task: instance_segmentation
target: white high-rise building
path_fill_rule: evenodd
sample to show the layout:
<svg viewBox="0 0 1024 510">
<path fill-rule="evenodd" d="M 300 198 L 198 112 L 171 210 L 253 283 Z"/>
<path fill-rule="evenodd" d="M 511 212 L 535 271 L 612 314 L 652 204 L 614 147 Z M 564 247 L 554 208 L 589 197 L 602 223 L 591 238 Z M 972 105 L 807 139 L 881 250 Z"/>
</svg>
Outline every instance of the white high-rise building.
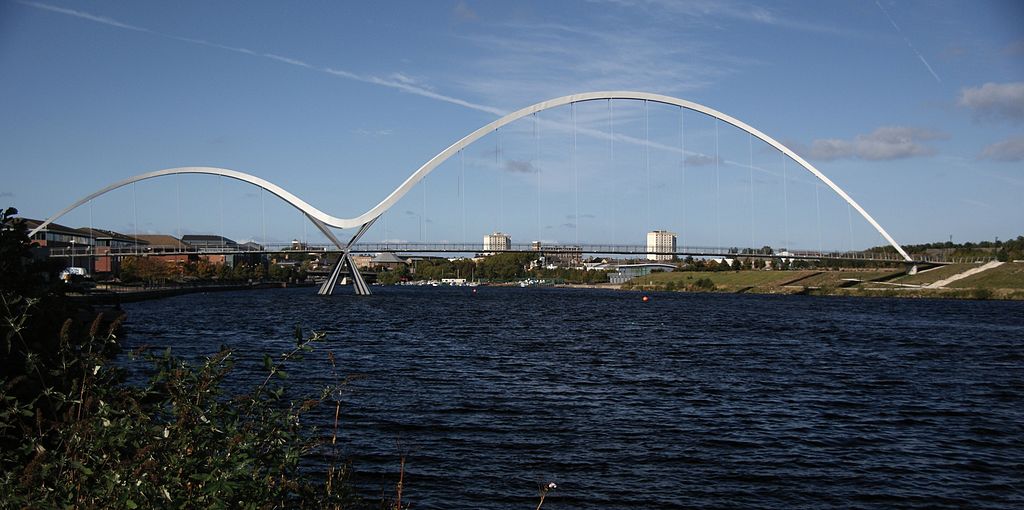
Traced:
<svg viewBox="0 0 1024 510">
<path fill-rule="evenodd" d="M 492 254 L 497 251 L 505 251 L 511 249 L 511 239 L 510 235 L 499 232 L 493 232 L 495 233 L 484 235 L 484 252 L 488 254 Z"/>
<path fill-rule="evenodd" d="M 660 254 L 650 253 L 646 256 L 648 260 L 657 261 L 671 261 L 674 256 L 670 254 L 676 251 L 676 244 L 677 238 L 675 233 L 663 230 L 656 230 L 647 233 L 647 252 L 660 252 Z"/>
</svg>

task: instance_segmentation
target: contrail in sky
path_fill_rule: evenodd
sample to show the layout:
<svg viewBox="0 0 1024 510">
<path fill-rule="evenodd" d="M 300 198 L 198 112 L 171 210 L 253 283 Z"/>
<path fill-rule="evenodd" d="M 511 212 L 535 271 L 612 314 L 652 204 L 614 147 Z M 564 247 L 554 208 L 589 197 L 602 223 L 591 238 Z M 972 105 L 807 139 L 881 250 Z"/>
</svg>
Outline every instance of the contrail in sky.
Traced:
<svg viewBox="0 0 1024 510">
<path fill-rule="evenodd" d="M 120 22 L 114 19 L 85 12 L 42 3 L 23 0 L 19 3 L 39 9 L 74 17 L 118 28 L 151 34 L 175 40 L 273 60 L 282 63 L 305 68 L 356 81 L 395 89 L 416 95 L 454 104 L 475 110 L 499 116 L 504 116 L 507 112 L 498 108 L 469 101 L 435 92 L 408 82 L 358 74 L 328 67 L 318 67 L 297 59 L 270 53 L 263 53 L 239 47 L 228 46 L 199 39 L 184 37 L 163 33 L 143 27 Z"/>
<path fill-rule="evenodd" d="M 920 52 L 916 49 L 908 38 L 881 4 L 878 0 L 876 0 L 875 3 L 897 32 L 904 40 L 910 49 L 919 59 L 938 83 L 942 83 L 940 78 Z"/>
<path fill-rule="evenodd" d="M 370 75 L 363 75 L 340 69 L 329 67 L 320 67 L 301 60 L 273 53 L 260 52 L 241 47 L 230 46 L 201 39 L 179 36 L 160 32 L 144 27 L 124 23 L 108 17 L 33 1 L 19 0 L 23 5 L 122 29 L 145 33 L 178 41 L 266 59 L 293 66 L 300 67 L 334 76 L 359 82 L 381 86 L 491 114 L 500 117 L 510 113 L 497 107 L 485 105 L 443 94 L 418 86 L 406 80 L 388 79 Z M 622 134 L 611 135 L 600 130 L 582 127 L 576 127 L 579 133 L 601 139 L 613 138 L 617 141 L 674 152 L 682 152 L 681 148 L 667 145 Z M 569 127 L 558 122 L 544 120 L 543 122 L 559 129 L 565 130 Z M 746 168 L 746 164 L 725 160 L 724 163 Z M 684 154 L 703 156 L 707 156 L 701 153 L 687 150 Z M 773 171 L 754 166 L 753 169 L 772 174 Z"/>
</svg>

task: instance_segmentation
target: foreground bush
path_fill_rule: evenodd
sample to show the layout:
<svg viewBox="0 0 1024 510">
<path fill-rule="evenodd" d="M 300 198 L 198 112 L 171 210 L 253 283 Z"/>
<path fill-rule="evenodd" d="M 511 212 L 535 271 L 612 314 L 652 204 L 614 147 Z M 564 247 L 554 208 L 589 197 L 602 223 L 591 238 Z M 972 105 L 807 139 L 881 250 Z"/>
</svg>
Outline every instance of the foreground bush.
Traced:
<svg viewBox="0 0 1024 510">
<path fill-rule="evenodd" d="M 59 287 L 50 288 L 30 254 L 30 243 L 12 208 L 3 212 L 0 234 L 0 303 L 3 320 L 0 348 L 0 506 L 14 508 L 123 508 L 150 507 L 277 508 L 287 507 L 350 508 L 360 504 L 345 481 L 347 469 L 336 461 L 316 476 L 299 470 L 302 459 L 325 444 L 316 431 L 304 428 L 302 417 L 317 406 L 337 404 L 335 387 L 303 401 L 289 401 L 282 385 L 285 364 L 298 362 L 323 336 L 315 333 L 307 337 L 297 330 L 295 348 L 275 359 L 264 357 L 265 379 L 257 387 L 240 395 L 227 394 L 224 384 L 234 368 L 233 352 L 225 349 L 193 366 L 167 353 L 145 356 L 154 369 L 145 384 L 125 384 L 125 371 L 116 366 L 118 321 L 99 316 L 91 321 L 75 320 L 76 309 L 60 296 Z"/>
</svg>

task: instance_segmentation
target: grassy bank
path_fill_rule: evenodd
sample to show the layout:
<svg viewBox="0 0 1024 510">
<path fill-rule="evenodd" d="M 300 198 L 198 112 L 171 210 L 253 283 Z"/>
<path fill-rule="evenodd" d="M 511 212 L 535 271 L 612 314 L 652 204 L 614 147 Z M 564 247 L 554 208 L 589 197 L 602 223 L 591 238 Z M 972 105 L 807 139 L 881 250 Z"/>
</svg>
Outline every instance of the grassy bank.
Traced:
<svg viewBox="0 0 1024 510">
<path fill-rule="evenodd" d="M 627 290 L 786 294 L 836 295 L 880 297 L 979 299 L 1003 299 L 1024 300 L 1024 263 L 1009 263 L 951 283 L 945 288 L 927 288 L 926 286 L 979 266 L 975 264 L 955 264 L 908 276 L 902 269 L 868 269 L 829 271 L 807 270 L 773 271 L 746 270 L 742 271 L 712 272 L 683 271 L 653 274 L 635 278 L 621 287 Z"/>
</svg>

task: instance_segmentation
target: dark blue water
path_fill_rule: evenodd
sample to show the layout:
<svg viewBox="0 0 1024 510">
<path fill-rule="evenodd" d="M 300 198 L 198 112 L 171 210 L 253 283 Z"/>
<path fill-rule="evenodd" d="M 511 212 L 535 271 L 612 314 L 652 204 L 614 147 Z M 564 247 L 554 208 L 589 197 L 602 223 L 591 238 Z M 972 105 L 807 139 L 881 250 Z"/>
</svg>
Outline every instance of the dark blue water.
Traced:
<svg viewBox="0 0 1024 510">
<path fill-rule="evenodd" d="M 128 305 L 127 344 L 169 346 L 184 357 L 210 353 L 224 343 L 254 360 L 289 349 L 295 325 L 329 332 L 329 341 L 300 367 L 290 367 L 291 382 L 311 388 L 337 381 L 325 359 L 328 349 L 338 358 L 340 375 L 362 374 L 345 391 L 341 427 L 345 455 L 353 459 L 360 484 L 370 497 L 394 489 L 400 453 L 407 454 L 404 500 L 416 508 L 534 508 L 539 482 L 557 482 L 543 508 L 962 508 L 1024 508 L 1024 303 L 656 293 L 645 304 L 636 293 L 583 290 L 487 288 L 387 288 L 374 288 L 376 295 L 318 297 L 310 288 L 193 295 Z M 332 408 L 321 415 L 328 426 Z"/>
</svg>

